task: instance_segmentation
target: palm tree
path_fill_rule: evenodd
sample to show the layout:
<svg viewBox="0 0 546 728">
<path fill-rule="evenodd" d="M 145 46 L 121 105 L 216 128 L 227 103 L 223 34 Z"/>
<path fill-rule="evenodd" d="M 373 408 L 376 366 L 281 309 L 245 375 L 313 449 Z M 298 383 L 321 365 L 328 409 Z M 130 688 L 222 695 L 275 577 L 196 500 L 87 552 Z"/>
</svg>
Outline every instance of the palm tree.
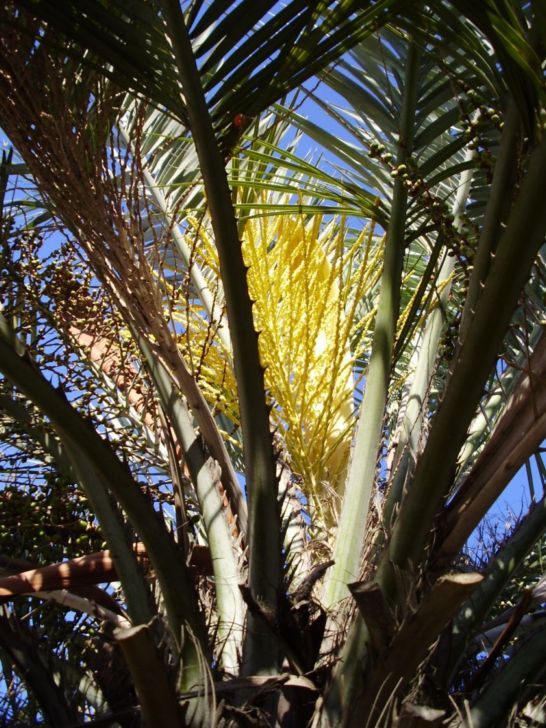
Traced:
<svg viewBox="0 0 546 728">
<path fill-rule="evenodd" d="M 533 600 L 523 600 L 482 665 L 475 645 L 512 574 L 546 531 L 545 500 L 539 500 L 478 574 L 462 548 L 520 466 L 539 455 L 544 434 L 543 246 L 546 222 L 541 190 L 546 173 L 543 12 L 540 3 L 395 2 L 179 3 L 36 2 L 9 3 L 2 11 L 0 122 L 19 156 L 4 154 L 0 337 L 1 405 L 6 472 L 1 592 L 9 601 L 0 628 L 7 711 L 20 721 L 133 725 L 406 725 L 431 724 L 497 725 L 538 696 L 546 630 L 522 618 Z M 328 156 L 315 165 L 301 158 L 288 133 L 295 127 L 320 143 Z M 336 135 L 303 116 L 296 87 L 337 126 Z M 98 589 L 117 578 L 120 588 Z"/>
</svg>

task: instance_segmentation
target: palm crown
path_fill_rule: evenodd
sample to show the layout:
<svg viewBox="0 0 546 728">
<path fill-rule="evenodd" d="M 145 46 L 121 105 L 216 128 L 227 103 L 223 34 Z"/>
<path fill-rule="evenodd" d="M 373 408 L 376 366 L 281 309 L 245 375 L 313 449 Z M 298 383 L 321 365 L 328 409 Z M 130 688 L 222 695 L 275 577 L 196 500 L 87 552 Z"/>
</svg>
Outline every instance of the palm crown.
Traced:
<svg viewBox="0 0 546 728">
<path fill-rule="evenodd" d="M 11 602 L 0 621 L 3 674 L 25 676 L 25 691 L 13 677 L 5 701 L 14 718 L 68 726 L 84 719 L 155 725 L 362 725 L 417 725 L 419 721 L 493 727 L 541 692 L 520 690 L 521 680 L 539 677 L 546 630 L 521 618 L 542 596 L 528 589 L 512 613 L 497 618 L 506 627 L 485 661 L 477 660 L 479 639 L 518 565 L 539 544 L 546 525 L 544 501 L 539 499 L 479 573 L 463 554 L 463 546 L 521 465 L 534 462 L 544 480 L 540 448 L 544 433 L 543 246 L 545 232 L 544 13 L 540 2 L 285 2 L 69 2 L 17 1 L 2 9 L 0 122 L 16 151 L 2 157 L 3 243 L 0 328 L 0 402 L 6 471 L 1 592 Z M 323 158 L 300 157 L 293 129 L 322 145 Z M 52 625 L 50 653 L 36 638 Z M 330 121 L 324 126 L 303 112 L 315 108 Z M 96 587 L 117 578 L 119 590 Z"/>
</svg>

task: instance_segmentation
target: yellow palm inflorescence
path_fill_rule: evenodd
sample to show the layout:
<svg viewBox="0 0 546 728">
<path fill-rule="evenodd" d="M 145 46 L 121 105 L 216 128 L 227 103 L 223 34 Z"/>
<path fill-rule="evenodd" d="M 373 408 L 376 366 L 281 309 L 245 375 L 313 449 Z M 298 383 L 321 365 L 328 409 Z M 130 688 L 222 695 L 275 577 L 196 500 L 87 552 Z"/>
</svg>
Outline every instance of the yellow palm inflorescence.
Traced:
<svg viewBox="0 0 546 728">
<path fill-rule="evenodd" d="M 302 476 L 305 489 L 318 507 L 324 484 L 338 489 L 345 474 L 349 454 L 351 429 L 354 422 L 354 401 L 355 381 L 353 370 L 366 330 L 357 328 L 357 307 L 380 266 L 379 257 L 370 265 L 355 264 L 346 248 L 345 225 L 335 220 L 324 226 L 322 215 L 307 219 L 302 215 L 258 218 L 249 222 L 244 231 L 243 254 L 249 269 L 248 278 L 251 297 L 255 300 L 255 317 L 260 336 L 260 352 L 266 372 L 266 384 L 275 405 L 273 413 L 291 459 L 293 469 Z M 373 238 L 367 235 L 370 247 Z"/>
<path fill-rule="evenodd" d="M 381 273 L 381 245 L 371 230 L 366 230 L 349 247 L 345 220 L 325 221 L 322 215 L 306 216 L 302 214 L 261 217 L 247 220 L 242 237 L 244 261 L 248 268 L 248 284 L 254 304 L 254 313 L 267 390 L 272 404 L 272 419 L 280 434 L 293 471 L 302 477 L 302 486 L 314 509 L 323 510 L 324 495 L 342 485 L 349 457 L 351 433 L 354 423 L 355 363 L 363 348 L 374 313 L 373 306 L 362 315 L 362 303 L 376 287 Z M 213 336 L 213 331 L 198 305 L 186 305 L 175 308 L 175 315 L 185 330 L 180 342 L 184 355 L 197 373 L 204 392 L 211 405 L 237 423 L 235 384 L 228 354 Z M 216 252 L 202 225 L 190 222 L 194 238 L 195 261 L 213 272 L 217 268 Z"/>
</svg>

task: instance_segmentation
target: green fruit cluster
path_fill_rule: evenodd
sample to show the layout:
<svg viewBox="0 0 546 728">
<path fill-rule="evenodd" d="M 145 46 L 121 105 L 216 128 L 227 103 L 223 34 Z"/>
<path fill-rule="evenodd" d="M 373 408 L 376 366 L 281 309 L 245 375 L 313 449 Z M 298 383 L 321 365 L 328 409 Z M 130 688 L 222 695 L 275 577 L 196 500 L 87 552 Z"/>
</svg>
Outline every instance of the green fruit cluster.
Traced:
<svg viewBox="0 0 546 728">
<path fill-rule="evenodd" d="M 0 492 L 0 551 L 5 556 L 27 560 L 43 564 L 52 563 L 104 549 L 104 539 L 89 507 L 89 503 L 79 492 L 77 486 L 65 478 L 54 473 L 49 473 L 43 483 L 30 487 L 6 486 Z"/>
</svg>

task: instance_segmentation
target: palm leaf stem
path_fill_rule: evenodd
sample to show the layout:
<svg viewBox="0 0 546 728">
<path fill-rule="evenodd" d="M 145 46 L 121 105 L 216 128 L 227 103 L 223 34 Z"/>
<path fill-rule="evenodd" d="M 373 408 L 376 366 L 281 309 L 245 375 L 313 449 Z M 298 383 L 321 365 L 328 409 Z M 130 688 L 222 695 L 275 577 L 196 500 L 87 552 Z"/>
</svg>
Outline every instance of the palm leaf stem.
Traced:
<svg viewBox="0 0 546 728">
<path fill-rule="evenodd" d="M 78 690 L 93 707 L 96 712 L 97 718 L 104 718 L 108 711 L 108 703 L 102 691 L 90 670 L 83 672 L 79 665 L 78 668 L 63 660 L 62 667 L 68 679 L 72 684 L 76 685 Z"/>
<path fill-rule="evenodd" d="M 363 714 L 370 720 L 369 725 L 374 725 L 374 719 L 378 719 L 384 707 L 402 687 L 414 678 L 415 672 L 434 642 L 453 617 L 460 605 L 467 597 L 482 581 L 483 577 L 478 573 L 448 574 L 439 578 L 415 611 L 399 629 L 385 652 L 378 655 L 376 663 L 367 681 L 362 695 L 354 706 L 349 719 L 345 724 L 349 728 L 360 728 Z"/>
<path fill-rule="evenodd" d="M 177 392 L 168 373 L 159 361 L 154 358 L 148 346 L 140 340 L 139 345 L 145 357 L 162 406 L 181 446 L 196 492 L 211 554 L 218 613 L 218 635 L 223 644 L 221 659 L 223 667 L 230 673 L 237 673 L 242 626 L 244 619 L 244 609 L 239 584 L 241 580 L 233 549 L 233 545 L 218 489 L 220 478 L 219 469 L 211 458 L 206 458 L 194 427 L 187 407 Z"/>
<path fill-rule="evenodd" d="M 16 339 L 5 318 L 0 313 L 0 367 L 4 375 L 48 417 L 61 438 L 72 445 L 76 451 L 83 451 L 93 466 L 127 514 L 129 520 L 144 543 L 162 589 L 169 621 L 175 639 L 179 644 L 186 624 L 204 642 L 204 626 L 193 596 L 193 586 L 187 569 L 181 559 L 178 548 L 172 540 L 147 497 L 143 494 L 127 468 L 123 465 L 109 446 L 67 400 L 43 375 L 33 364 L 26 353 L 22 344 Z M 198 682 L 200 678 L 200 666 L 196 646 L 192 640 L 186 639 L 182 648 L 185 669 L 191 681 Z"/>
<path fill-rule="evenodd" d="M 418 464 L 411 490 L 402 504 L 399 516 L 394 526 L 389 547 L 383 556 L 378 576 L 387 593 L 393 596 L 395 591 L 394 568 L 406 569 L 419 563 L 433 523 L 443 499 L 447 495 L 459 450 L 506 332 L 517 301 L 546 232 L 546 207 L 542 203 L 542 192 L 546 171 L 546 135 L 532 152 L 526 175 L 497 248 L 494 263 L 477 306 L 472 326 L 462 346 L 447 385 L 441 405 L 433 421 L 427 445 Z"/>
<path fill-rule="evenodd" d="M 331 607 L 347 595 L 347 584 L 358 579 L 370 498 L 374 484 L 390 375 L 396 325 L 398 315 L 404 247 L 405 225 L 408 206 L 408 193 L 403 180 L 395 179 L 392 207 L 386 238 L 383 271 L 372 345 L 372 350 L 358 425 L 356 442 L 347 480 L 343 505 L 334 552 L 335 564 L 329 574 L 322 599 L 326 607 Z M 411 154 L 419 64 L 419 56 L 414 44 L 410 43 L 407 60 L 398 143 L 397 165 L 405 164 Z"/>
<path fill-rule="evenodd" d="M 417 457 L 426 400 L 429 390 L 445 323 L 445 311 L 451 288 L 450 282 L 455 266 L 455 257 L 446 256 L 438 275 L 438 285 L 446 284 L 437 295 L 439 303 L 427 319 L 415 372 L 408 396 L 408 403 L 401 427 L 393 462 L 393 478 L 383 511 L 383 521 L 386 528 L 390 527 L 394 509 L 400 502 L 408 475 L 413 471 Z M 466 169 L 460 176 L 457 195 L 452 208 L 455 229 L 460 230 L 462 226 L 462 216 L 469 196 L 473 175 L 473 169 Z M 467 150 L 464 162 L 471 162 L 475 155 L 474 150 Z"/>
<path fill-rule="evenodd" d="M 153 617 L 150 601 L 150 595 L 147 589 L 133 550 L 129 545 L 121 515 L 109 496 L 105 485 L 81 449 L 76 450 L 68 441 L 59 441 L 50 433 L 32 425 L 30 415 L 24 406 L 10 397 L 2 395 L 0 399 L 0 407 L 10 415 L 45 451 L 51 455 L 59 472 L 74 479 L 79 483 L 90 502 L 110 551 L 113 555 L 116 568 L 127 602 L 127 611 L 134 624 L 140 624 L 149 621 Z"/>
<path fill-rule="evenodd" d="M 86 614 L 95 619 L 110 623 L 113 627 L 120 628 L 128 628 L 132 626 L 130 621 L 125 617 L 105 607 L 99 605 L 91 599 L 86 598 L 64 589 L 62 590 L 38 591 L 26 596 L 58 604 L 65 609 Z"/>
<path fill-rule="evenodd" d="M 488 567 L 484 580 L 465 603 L 454 620 L 448 672 L 453 672 L 463 654 L 469 636 L 477 631 L 494 604 L 497 598 L 525 558 L 546 530 L 546 499 L 543 499 L 532 508 L 497 554 Z"/>
<path fill-rule="evenodd" d="M 544 656 L 546 649 L 546 628 L 537 631 L 528 639 L 489 685 L 485 691 L 481 693 L 469 712 L 467 718 L 460 724 L 460 728 L 493 728 L 503 724 L 503 718 L 508 713 L 511 706 L 517 699 L 523 685 L 539 680 L 544 671 Z"/>
<path fill-rule="evenodd" d="M 498 384 L 494 387 L 487 401 L 480 407 L 480 411 L 472 421 L 467 438 L 458 459 L 458 476 L 455 490 L 458 490 L 466 479 L 469 470 L 479 456 L 479 450 L 494 427 L 496 422 L 502 414 L 508 398 L 512 395 L 514 389 L 521 380 L 520 373 L 528 368 L 529 362 L 529 353 L 526 349 L 517 352 L 514 365 L 506 369 L 499 378 Z M 544 325 L 539 321 L 533 328 L 529 336 L 529 348 L 534 351 L 544 332 Z"/>
<path fill-rule="evenodd" d="M 430 282 L 433 278 L 434 272 L 438 268 L 437 264 L 441 254 L 445 249 L 445 239 L 443 235 L 438 235 L 435 241 L 428 259 L 426 267 L 422 274 L 420 283 L 414 295 L 413 302 L 403 326 L 398 334 L 393 354 L 394 362 L 397 362 L 407 346 L 408 342 L 413 342 L 418 335 L 418 331 L 421 323 L 419 313 L 420 310 L 429 308 L 435 294 L 435 289 L 430 287 Z M 414 239 L 418 239 L 422 235 L 426 237 L 428 230 L 421 230 L 419 234 L 417 231 Z M 431 232 L 435 232 L 431 225 Z M 438 279 L 441 280 L 441 274 Z"/>
<path fill-rule="evenodd" d="M 475 308 L 492 263 L 501 227 L 508 217 L 516 179 L 518 160 L 518 149 L 522 126 L 521 118 L 513 100 L 508 106 L 497 160 L 495 166 L 490 195 L 474 261 L 459 332 L 459 338 L 463 342 L 471 322 Z"/>
<path fill-rule="evenodd" d="M 407 192 L 402 180 L 395 180 L 392 207 L 386 239 L 382 280 L 372 346 L 372 352 L 358 426 L 357 440 L 349 472 L 334 553 L 335 562 L 326 583 L 322 599 L 324 604 L 331 607 L 348 594 L 347 584 L 358 579 L 369 504 L 374 483 L 386 400 L 399 304 L 399 295 L 404 249 L 405 224 L 408 202 Z M 321 720 L 323 728 L 340 725 L 343 715 L 347 716 L 358 695 L 367 658 L 369 632 L 362 618 L 357 616 L 351 628 L 330 686 L 326 692 Z M 397 163 L 402 165 L 411 153 L 414 128 L 414 117 L 418 79 L 419 55 L 415 45 L 410 42 L 408 53 L 400 123 Z"/>
<path fill-rule="evenodd" d="M 171 348 L 163 359 L 162 363 L 171 374 L 173 379 L 187 399 L 193 414 L 200 429 L 200 433 L 210 452 L 220 466 L 222 473 L 222 482 L 230 501 L 231 506 L 238 519 L 238 529 L 246 536 L 248 530 L 247 521 L 247 505 L 226 447 L 206 400 L 202 392 L 178 350 Z M 145 340 L 142 335 L 138 335 L 134 329 L 135 335 L 141 346 Z M 168 348 L 170 342 L 166 342 Z"/>
<path fill-rule="evenodd" d="M 24 676 L 25 682 L 37 699 L 48 725 L 60 728 L 69 728 L 74 725 L 76 717 L 73 710 L 68 705 L 61 686 L 57 685 L 51 671 L 46 668 L 47 660 L 36 640 L 31 635 L 29 630 L 19 623 L 15 627 L 7 617 L 3 615 L 0 618 L 0 644 L 16 665 L 20 674 Z"/>
<path fill-rule="evenodd" d="M 448 559 L 458 552 L 479 522 L 521 466 L 538 448 L 546 436 L 546 336 L 543 336 L 529 362 L 527 370 L 522 372 L 501 416 L 478 459 L 446 510 L 442 526 L 444 537 L 438 550 L 439 560 Z"/>
<path fill-rule="evenodd" d="M 127 629 L 119 628 L 114 633 L 115 638 L 122 650 L 132 675 L 139 700 L 143 718 L 148 725 L 160 728 L 185 728 L 187 725 L 175 691 L 168 675 L 166 666 L 160 656 L 151 634 L 149 625 L 141 625 Z"/>
<path fill-rule="evenodd" d="M 83 452 L 75 448 L 67 441 L 60 440 L 71 462 L 72 469 L 91 504 L 114 560 L 117 572 L 125 594 L 129 616 L 134 624 L 144 624 L 154 616 L 151 609 L 151 596 L 146 588 L 142 572 L 135 557 L 134 552 L 127 543 L 127 535 L 121 521 L 120 515 L 111 500 L 103 481 Z"/>
<path fill-rule="evenodd" d="M 221 275 L 224 287 L 234 358 L 234 365 L 239 397 L 249 506 L 249 580 L 253 599 L 270 611 L 275 612 L 281 576 L 281 553 L 280 518 L 277 500 L 277 483 L 268 409 L 265 398 L 264 375 L 258 353 L 258 335 L 254 327 L 252 308 L 235 215 L 223 160 L 213 130 L 191 44 L 178 0 L 162 0 L 162 5 L 188 111 L 190 126 L 200 165 L 219 257 Z M 276 673 L 279 667 L 278 645 L 272 634 L 258 623 L 249 625 L 246 670 L 251 674 Z"/>
</svg>

